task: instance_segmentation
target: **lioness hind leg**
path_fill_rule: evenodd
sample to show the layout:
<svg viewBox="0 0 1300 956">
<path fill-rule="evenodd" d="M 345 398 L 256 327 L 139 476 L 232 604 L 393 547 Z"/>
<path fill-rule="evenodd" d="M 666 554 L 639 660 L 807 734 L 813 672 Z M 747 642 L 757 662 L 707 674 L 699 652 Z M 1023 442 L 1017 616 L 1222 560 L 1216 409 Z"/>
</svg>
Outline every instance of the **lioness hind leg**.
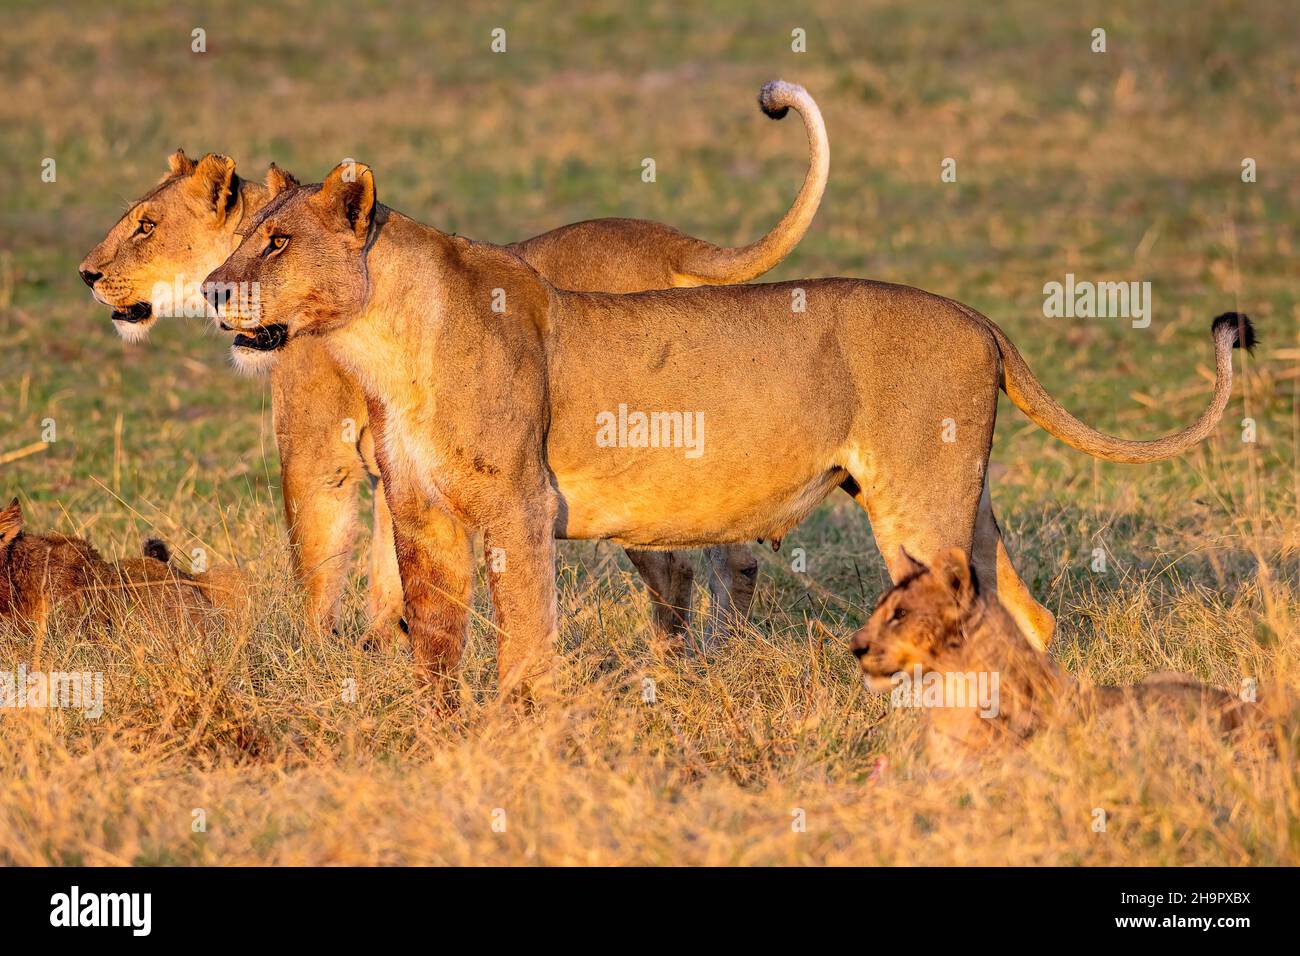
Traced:
<svg viewBox="0 0 1300 956">
<path fill-rule="evenodd" d="M 374 522 L 370 546 L 370 560 L 367 593 L 368 639 L 384 644 L 393 636 L 403 613 L 403 595 L 393 536 L 393 524 L 381 481 L 372 477 L 373 513 Z"/>
<path fill-rule="evenodd" d="M 942 552 L 955 547 L 971 554 L 981 487 L 974 461 L 966 455 L 958 455 L 951 461 L 927 461 L 907 462 L 872 482 L 868 476 L 852 475 L 857 487 L 851 491 L 855 500 L 867 511 L 875 539 L 893 582 L 897 584 L 913 568 L 900 549 L 916 560 L 928 562 Z M 960 449 L 950 449 L 948 453 L 956 454 Z"/>
<path fill-rule="evenodd" d="M 710 576 L 709 580 L 710 600 L 709 618 L 706 627 L 706 643 L 712 643 L 728 632 L 732 625 L 747 620 L 755 590 L 758 572 L 758 561 L 749 545 L 714 546 L 706 550 Z"/>
<path fill-rule="evenodd" d="M 651 614 L 653 627 L 660 635 L 673 641 L 683 641 L 690 625 L 691 603 L 694 571 L 690 560 L 681 552 L 640 550 L 628 548 L 624 551 L 645 582 L 651 599 Z"/>
<path fill-rule="evenodd" d="M 1037 602 L 1012 565 L 992 509 L 988 483 L 986 479 L 981 495 L 976 521 L 972 553 L 972 562 L 982 588 L 994 588 L 1000 602 L 1011 615 L 1029 640 L 1042 650 L 1046 650 L 1054 634 L 1055 618 L 1051 612 Z"/>
</svg>

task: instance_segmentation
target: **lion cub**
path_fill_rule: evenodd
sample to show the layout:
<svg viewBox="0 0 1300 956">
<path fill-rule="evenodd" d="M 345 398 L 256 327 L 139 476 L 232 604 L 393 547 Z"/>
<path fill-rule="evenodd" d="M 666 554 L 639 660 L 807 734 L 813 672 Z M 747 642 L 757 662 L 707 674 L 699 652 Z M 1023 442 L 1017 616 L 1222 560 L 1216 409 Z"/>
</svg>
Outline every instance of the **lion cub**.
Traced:
<svg viewBox="0 0 1300 956">
<path fill-rule="evenodd" d="M 1130 687 L 1095 686 L 1080 682 L 1057 665 L 1046 653 L 1034 647 L 994 595 L 982 594 L 964 551 L 954 548 L 928 566 L 903 552 L 909 572 L 881 597 L 868 622 L 850 637 L 850 649 L 859 661 L 866 688 L 891 692 L 893 706 L 917 706 L 925 713 L 932 759 L 961 761 L 1001 743 L 1026 737 L 1052 720 L 1080 718 L 1125 705 L 1188 718 L 1210 711 L 1225 731 L 1235 730 L 1255 710 L 1251 704 L 1184 674 L 1156 674 Z"/>
<path fill-rule="evenodd" d="M 235 609 L 243 592 L 241 573 L 230 567 L 193 575 L 172 565 L 166 544 L 153 538 L 145 543 L 143 557 L 114 562 L 105 561 L 94 547 L 82 539 L 56 533 L 35 534 L 24 531 L 24 517 L 17 497 L 0 512 L 0 620 L 19 622 L 43 629 L 50 612 L 56 605 L 110 628 L 115 609 L 159 627 L 175 627 L 188 623 L 203 627 L 212 620 L 214 611 Z"/>
</svg>

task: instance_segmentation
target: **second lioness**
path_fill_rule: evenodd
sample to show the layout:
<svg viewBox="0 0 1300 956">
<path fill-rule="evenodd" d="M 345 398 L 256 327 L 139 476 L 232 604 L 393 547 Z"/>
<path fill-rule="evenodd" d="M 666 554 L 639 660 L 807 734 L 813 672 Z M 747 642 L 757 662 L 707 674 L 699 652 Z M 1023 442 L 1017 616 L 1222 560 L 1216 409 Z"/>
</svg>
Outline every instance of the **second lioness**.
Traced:
<svg viewBox="0 0 1300 956">
<path fill-rule="evenodd" d="M 305 340 L 285 349 L 270 375 L 285 508 L 299 578 L 306 584 L 314 621 L 323 626 L 335 625 L 356 530 L 356 490 L 361 479 L 379 480 L 365 401 L 355 381 L 343 373 L 320 342 Z M 779 120 L 793 107 L 803 118 L 810 151 L 808 175 L 795 202 L 771 233 L 743 248 L 721 248 L 654 221 L 612 218 L 579 222 L 506 247 L 559 287 L 581 291 L 628 292 L 670 287 L 744 282 L 773 268 L 797 245 L 815 215 L 828 178 L 829 148 L 824 124 L 815 100 L 800 86 L 777 81 L 764 85 L 758 100 L 765 114 Z M 266 186 L 237 176 L 233 159 L 211 153 L 195 163 L 178 149 L 162 182 L 136 202 L 79 266 L 97 301 L 112 307 L 115 327 L 128 341 L 144 338 L 158 317 L 155 289 L 196 284 L 230 255 L 238 228 L 252 219 L 270 198 Z M 655 624 L 665 632 L 682 633 L 688 623 L 693 574 L 691 560 L 680 551 L 628 550 L 628 555 L 651 589 Z M 709 548 L 711 631 L 731 616 L 744 617 L 752 597 L 758 562 L 747 546 Z M 381 490 L 376 486 L 368 600 L 370 618 L 382 629 L 400 614 L 401 593 L 388 510 Z M 273 166 L 271 182 L 290 183 Z"/>
</svg>

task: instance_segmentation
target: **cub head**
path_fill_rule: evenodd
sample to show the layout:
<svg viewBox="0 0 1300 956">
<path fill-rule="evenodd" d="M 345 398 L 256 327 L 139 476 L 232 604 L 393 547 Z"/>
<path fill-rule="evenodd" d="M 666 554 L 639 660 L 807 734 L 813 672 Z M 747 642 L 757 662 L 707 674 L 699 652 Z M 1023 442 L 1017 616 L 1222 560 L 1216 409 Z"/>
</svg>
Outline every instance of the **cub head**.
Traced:
<svg viewBox="0 0 1300 956">
<path fill-rule="evenodd" d="M 957 662 L 965 643 L 965 624 L 978 598 L 978 584 L 963 550 L 955 548 L 940 556 L 931 567 L 918 561 L 900 549 L 907 571 L 900 581 L 881 596 L 869 620 L 850 638 L 850 649 L 859 660 L 865 687 L 875 691 L 889 691 L 894 674 L 911 671 L 919 665 L 924 673 L 945 671 L 945 664 Z"/>
<path fill-rule="evenodd" d="M 8 506 L 0 511 L 0 558 L 7 556 L 8 548 L 18 536 L 22 533 L 24 525 L 24 518 L 19 499 L 15 496 Z"/>
<path fill-rule="evenodd" d="M 115 329 L 129 341 L 142 340 L 160 314 L 185 314 L 186 301 L 192 299 L 198 315 L 204 314 L 197 284 L 229 254 L 234 229 L 241 216 L 241 191 L 234 160 L 211 152 L 195 163 L 179 149 L 169 159 L 169 170 L 159 183 L 136 202 L 80 264 L 79 273 L 97 301 L 111 308 Z"/>
<path fill-rule="evenodd" d="M 242 240 L 232 255 L 208 277 L 203 288 L 223 330 L 235 333 L 231 353 L 237 367 L 258 372 L 273 363 L 275 353 L 294 337 L 325 333 L 344 324 L 364 308 L 368 293 L 366 251 L 378 209 L 373 174 L 368 166 L 346 161 L 335 168 L 322 184 L 303 186 L 274 170 L 268 178 L 269 202 L 240 229 Z"/>
<path fill-rule="evenodd" d="M 83 569 L 101 561 L 97 551 L 86 541 L 61 534 L 33 534 L 26 531 L 24 516 L 19 500 L 15 497 L 8 506 L 0 511 L 0 619 L 28 618 L 51 599 L 57 599 L 79 585 L 84 578 Z"/>
</svg>

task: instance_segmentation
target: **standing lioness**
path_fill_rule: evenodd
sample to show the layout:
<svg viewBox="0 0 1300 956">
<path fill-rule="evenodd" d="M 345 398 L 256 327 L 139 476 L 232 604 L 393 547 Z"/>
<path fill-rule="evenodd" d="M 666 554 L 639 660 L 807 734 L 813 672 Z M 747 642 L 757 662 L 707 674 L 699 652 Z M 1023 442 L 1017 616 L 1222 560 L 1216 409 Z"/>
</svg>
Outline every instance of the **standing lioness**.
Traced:
<svg viewBox="0 0 1300 956">
<path fill-rule="evenodd" d="M 320 626 L 335 626 L 356 530 L 357 485 L 366 476 L 374 483 L 379 474 L 371 449 L 373 438 L 362 393 L 318 341 L 305 340 L 285 349 L 270 374 L 284 503 L 298 574 L 307 586 L 313 620 Z M 758 100 L 766 115 L 779 120 L 792 108 L 802 116 L 809 142 L 809 171 L 796 201 L 771 233 L 742 248 L 721 248 L 658 223 L 631 219 L 604 219 L 575 223 L 506 247 L 555 284 L 568 289 L 617 292 L 746 281 L 771 269 L 797 245 L 814 217 L 827 181 L 830 149 L 818 105 L 802 87 L 778 81 L 764 85 Z M 137 201 L 80 265 L 81 275 L 97 300 L 113 309 L 114 326 L 128 341 L 142 339 L 159 316 L 158 293 L 197 284 L 232 252 L 237 234 L 269 200 L 268 188 L 237 176 L 233 159 L 210 153 L 196 163 L 177 150 L 161 183 Z M 628 555 L 650 587 L 656 626 L 678 634 L 688 625 L 693 573 L 690 560 L 680 552 L 629 550 Z M 757 561 L 745 546 L 709 549 L 711 631 L 731 616 L 747 615 L 757 572 Z M 389 517 L 383 494 L 376 488 L 368 597 L 369 617 L 381 628 L 401 615 L 401 595 Z M 273 166 L 268 178 L 276 189 L 293 182 Z"/>
<path fill-rule="evenodd" d="M 319 186 L 287 186 L 243 229 L 243 242 L 206 285 L 226 327 L 241 326 L 232 346 L 237 362 L 301 338 L 320 341 L 365 391 L 395 530 L 408 622 L 419 662 L 434 676 L 456 668 L 464 645 L 471 584 L 470 530 L 482 529 L 486 546 L 500 556 L 489 575 L 499 631 L 499 672 L 503 690 L 548 674 L 557 629 L 553 537 L 610 539 L 632 547 L 668 548 L 783 537 L 834 488 L 843 488 L 869 513 L 874 535 L 896 580 L 900 545 L 926 555 L 956 546 L 968 555 L 1041 647 L 1050 635 L 1050 619 L 1011 571 L 988 501 L 986 468 L 1000 386 L 1034 421 L 1075 447 L 1110 460 L 1149 461 L 1176 455 L 1210 433 L 1231 392 L 1231 348 L 1239 340 L 1236 318 L 1214 322 L 1217 381 L 1213 401 L 1193 426 L 1152 443 L 1111 438 L 1081 423 L 1046 394 L 1000 328 L 965 305 L 912 288 L 842 278 L 615 295 L 559 291 L 519 258 L 500 248 L 441 233 L 378 204 L 371 169 L 345 162 Z M 631 427 L 633 413 L 677 415 L 694 423 L 694 443 L 647 441 Z M 256 313 L 240 289 L 259 289 Z"/>
</svg>

